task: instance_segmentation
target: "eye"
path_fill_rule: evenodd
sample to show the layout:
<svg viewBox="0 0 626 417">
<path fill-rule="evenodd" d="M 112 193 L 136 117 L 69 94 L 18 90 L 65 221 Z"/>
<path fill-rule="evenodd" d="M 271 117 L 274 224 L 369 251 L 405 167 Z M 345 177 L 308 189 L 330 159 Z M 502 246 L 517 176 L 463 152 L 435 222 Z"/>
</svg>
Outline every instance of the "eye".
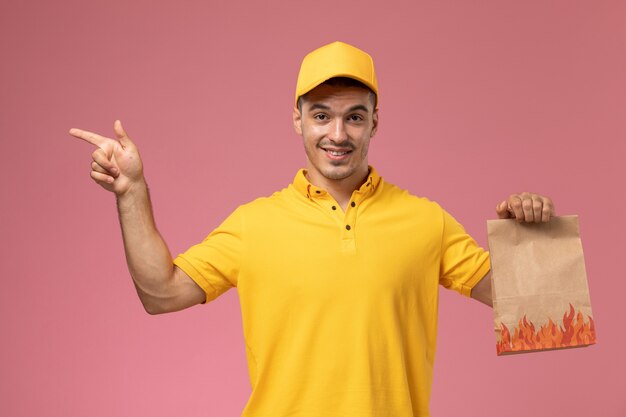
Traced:
<svg viewBox="0 0 626 417">
<path fill-rule="evenodd" d="M 357 114 L 353 114 L 348 117 L 348 120 L 354 122 L 359 122 L 364 120 L 364 119 L 361 115 Z"/>
<path fill-rule="evenodd" d="M 318 113 L 313 116 L 313 118 L 320 121 L 324 121 L 329 119 L 327 115 L 322 113 Z"/>
</svg>

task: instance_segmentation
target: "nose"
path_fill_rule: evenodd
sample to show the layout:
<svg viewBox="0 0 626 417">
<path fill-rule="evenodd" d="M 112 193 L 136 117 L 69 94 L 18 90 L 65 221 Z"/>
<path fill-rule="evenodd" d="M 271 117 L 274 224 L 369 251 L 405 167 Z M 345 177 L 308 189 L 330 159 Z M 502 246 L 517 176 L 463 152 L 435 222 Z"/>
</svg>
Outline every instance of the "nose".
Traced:
<svg viewBox="0 0 626 417">
<path fill-rule="evenodd" d="M 330 130 L 328 134 L 328 137 L 331 141 L 339 143 L 345 141 L 347 138 L 347 133 L 346 133 L 344 120 L 341 118 L 335 118 L 330 125 Z"/>
</svg>

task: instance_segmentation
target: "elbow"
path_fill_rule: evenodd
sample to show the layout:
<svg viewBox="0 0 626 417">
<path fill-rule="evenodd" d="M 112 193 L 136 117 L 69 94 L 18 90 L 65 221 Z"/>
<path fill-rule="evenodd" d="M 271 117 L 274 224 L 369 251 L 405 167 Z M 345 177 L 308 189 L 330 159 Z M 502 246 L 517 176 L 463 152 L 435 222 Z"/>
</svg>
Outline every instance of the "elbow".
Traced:
<svg viewBox="0 0 626 417">
<path fill-rule="evenodd" d="M 153 316 L 156 315 L 162 314 L 164 312 L 149 306 L 151 307 L 144 305 L 144 309 L 146 313 Z"/>
<path fill-rule="evenodd" d="M 155 302 L 154 300 L 146 300 L 142 299 L 142 304 L 146 313 L 153 316 L 171 312 L 172 310 L 168 308 L 162 303 Z"/>
<path fill-rule="evenodd" d="M 171 311 L 166 304 L 165 300 L 161 298 L 153 296 L 143 291 L 138 291 L 139 298 L 146 313 L 150 315 L 157 315 L 169 312 Z"/>
<path fill-rule="evenodd" d="M 150 315 L 156 315 L 164 313 L 164 312 L 155 305 L 151 303 L 145 302 L 142 299 L 142 304 L 146 313 Z"/>
<path fill-rule="evenodd" d="M 146 313 L 150 315 L 158 315 L 172 311 L 168 308 L 169 306 L 169 299 L 160 294 L 156 291 L 152 291 L 145 289 L 136 284 L 135 283 L 137 294 Z"/>
</svg>

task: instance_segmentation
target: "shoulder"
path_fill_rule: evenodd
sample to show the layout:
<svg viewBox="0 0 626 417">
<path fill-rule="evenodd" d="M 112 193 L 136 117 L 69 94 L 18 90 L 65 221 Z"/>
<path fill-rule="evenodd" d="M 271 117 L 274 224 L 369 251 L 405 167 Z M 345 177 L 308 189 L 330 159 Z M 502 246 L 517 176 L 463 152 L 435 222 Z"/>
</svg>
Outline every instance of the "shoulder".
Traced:
<svg viewBox="0 0 626 417">
<path fill-rule="evenodd" d="M 416 195 L 391 183 L 381 180 L 375 190 L 375 194 L 369 203 L 362 206 L 364 214 L 378 224 L 388 226 L 392 224 L 414 234 L 421 235 L 435 236 L 441 234 L 444 224 L 444 211 L 438 203 L 426 197 Z"/>
<path fill-rule="evenodd" d="M 279 212 L 282 210 L 287 210 L 295 203 L 297 199 L 288 187 L 275 192 L 268 196 L 262 196 L 239 206 L 235 211 L 239 216 L 243 216 L 247 218 L 262 218 L 273 213 Z"/>
<path fill-rule="evenodd" d="M 428 212 L 433 214 L 437 213 L 441 214 L 445 211 L 438 203 L 423 196 L 416 195 L 407 190 L 381 179 L 380 183 L 377 189 L 377 199 L 383 204 L 387 204 L 395 208 L 402 208 L 413 211 L 417 210 L 418 211 Z"/>
</svg>

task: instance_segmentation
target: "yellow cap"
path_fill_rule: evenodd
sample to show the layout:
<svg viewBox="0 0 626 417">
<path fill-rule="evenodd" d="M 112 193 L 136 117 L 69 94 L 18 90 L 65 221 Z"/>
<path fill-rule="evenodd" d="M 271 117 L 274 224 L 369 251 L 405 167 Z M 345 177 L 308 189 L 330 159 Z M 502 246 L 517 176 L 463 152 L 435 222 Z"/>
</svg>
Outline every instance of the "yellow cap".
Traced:
<svg viewBox="0 0 626 417">
<path fill-rule="evenodd" d="M 355 47 L 342 42 L 337 41 L 319 48 L 306 55 L 302 62 L 297 82 L 295 99 L 297 107 L 298 98 L 307 93 L 330 78 L 337 77 L 346 77 L 354 79 L 366 85 L 378 96 L 378 88 L 373 61 L 370 55 L 363 51 Z"/>
</svg>

